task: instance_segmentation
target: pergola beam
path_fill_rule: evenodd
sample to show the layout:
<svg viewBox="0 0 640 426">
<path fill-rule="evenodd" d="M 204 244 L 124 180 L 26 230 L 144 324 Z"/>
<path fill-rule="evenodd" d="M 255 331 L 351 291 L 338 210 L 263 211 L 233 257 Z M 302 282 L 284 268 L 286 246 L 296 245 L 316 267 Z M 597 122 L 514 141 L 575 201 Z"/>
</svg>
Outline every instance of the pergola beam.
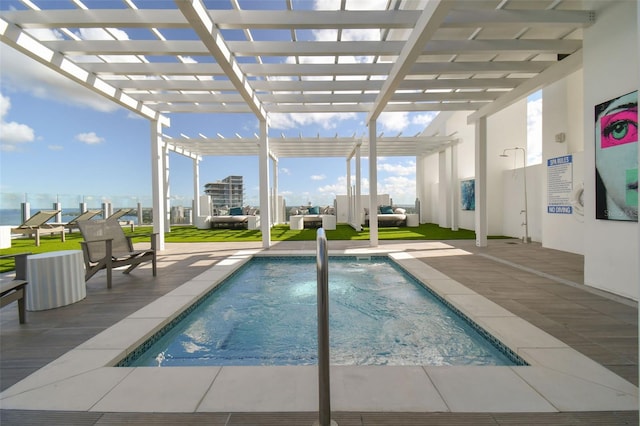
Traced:
<svg viewBox="0 0 640 426">
<path fill-rule="evenodd" d="M 486 117 L 501 110 L 523 98 L 545 86 L 566 76 L 576 71 L 582 67 L 583 54 L 581 50 L 561 60 L 554 66 L 548 68 L 536 76 L 528 80 L 514 89 L 506 93 L 495 101 L 479 109 L 479 110 L 468 116 L 467 123 L 472 124 L 482 117 Z"/>
<path fill-rule="evenodd" d="M 355 56 L 368 56 L 372 55 L 389 56 L 399 56 L 406 43 L 402 41 L 346 41 L 326 42 L 276 41 L 230 41 L 225 43 L 236 57 L 250 56 L 334 56 L 338 55 Z M 105 55 L 172 55 L 206 56 L 210 54 L 208 47 L 198 40 L 54 40 L 42 42 L 49 48 L 70 55 L 100 54 Z M 581 48 L 582 44 L 581 40 L 546 40 L 517 39 L 513 40 L 431 40 L 419 51 L 418 55 L 488 54 L 512 52 L 536 54 L 547 53 L 572 53 Z"/>
<path fill-rule="evenodd" d="M 393 64 L 387 63 L 313 64 L 262 64 L 248 63 L 239 65 L 247 77 L 277 77 L 288 76 L 311 77 L 323 77 L 329 75 L 342 77 L 353 76 L 383 77 L 392 71 Z M 128 75 L 183 76 L 226 76 L 221 64 L 209 63 L 155 63 L 82 63 L 83 68 L 97 74 Z M 486 62 L 478 61 L 474 62 L 421 63 L 411 64 L 405 75 L 436 75 L 444 73 L 449 75 L 460 74 L 529 73 L 538 73 L 558 61 L 502 61 Z"/>
<path fill-rule="evenodd" d="M 201 0 L 175 0 L 176 4 L 217 63 L 253 112 L 261 122 L 266 120 L 266 114 L 244 74 L 241 70 L 238 63 L 226 44 L 223 37 L 215 26 L 205 6 Z"/>
<path fill-rule="evenodd" d="M 441 0 L 433 0 L 428 2 L 418 19 L 401 53 L 385 81 L 372 110 L 368 115 L 366 122 L 368 123 L 377 119 L 384 109 L 395 91 L 419 57 L 425 44 L 429 41 L 446 17 L 454 2 Z"/>
<path fill-rule="evenodd" d="M 216 10 L 209 13 L 220 29 L 330 29 L 413 28 L 417 20 L 416 12 L 409 10 L 377 11 L 292 11 Z M 24 28 L 57 28 L 61 27 L 82 28 L 109 27 L 140 28 L 189 28 L 189 24 L 183 15 L 167 9 L 70 9 L 41 11 L 32 10 L 20 11 L 2 11 L 3 16 Z M 595 20 L 595 12 L 578 10 L 468 10 L 452 10 L 442 24 L 442 28 L 477 28 L 479 24 L 496 27 L 523 24 L 531 27 L 573 24 L 584 28 L 590 26 Z"/>
<path fill-rule="evenodd" d="M 59 52 L 52 50 L 14 24 L 0 18 L 0 41 L 8 46 L 12 47 L 54 71 L 113 102 L 145 118 L 159 122 L 164 126 L 169 126 L 170 120 L 157 111 L 138 101 L 118 88 L 111 85 L 105 80 L 94 74 L 85 70 Z"/>
</svg>

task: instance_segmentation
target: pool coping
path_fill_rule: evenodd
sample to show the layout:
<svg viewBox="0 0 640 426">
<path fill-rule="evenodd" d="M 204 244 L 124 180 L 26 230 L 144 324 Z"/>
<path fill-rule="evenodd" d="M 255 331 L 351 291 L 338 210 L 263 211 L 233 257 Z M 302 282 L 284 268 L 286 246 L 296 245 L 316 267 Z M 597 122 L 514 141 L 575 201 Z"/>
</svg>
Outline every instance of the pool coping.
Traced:
<svg viewBox="0 0 640 426">
<path fill-rule="evenodd" d="M 387 255 L 408 272 L 527 361 L 529 366 L 492 367 L 368 366 L 331 366 L 332 409 L 336 411 L 457 412 L 534 412 L 638 410 L 638 388 L 564 343 L 417 259 L 428 250 L 407 252 L 390 248 L 373 247 L 344 250 L 329 250 L 329 255 Z M 256 250 L 239 250 L 200 274 L 63 355 L 0 394 L 0 408 L 5 409 L 124 412 L 285 412 L 318 411 L 317 368 L 312 366 L 248 367 L 113 367 L 116 363 L 254 256 L 315 256 L 315 250 Z"/>
</svg>

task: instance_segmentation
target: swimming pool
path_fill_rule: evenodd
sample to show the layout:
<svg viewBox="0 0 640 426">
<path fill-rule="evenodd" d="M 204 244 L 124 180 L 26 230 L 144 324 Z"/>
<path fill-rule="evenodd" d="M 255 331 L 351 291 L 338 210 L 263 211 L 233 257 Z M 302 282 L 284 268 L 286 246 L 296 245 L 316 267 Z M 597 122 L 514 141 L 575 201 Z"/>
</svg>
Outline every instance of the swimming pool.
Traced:
<svg viewBox="0 0 640 426">
<path fill-rule="evenodd" d="M 309 257 L 282 258 L 254 258 L 193 307 L 154 336 L 118 365 L 123 366 L 283 365 L 312 365 L 317 362 L 316 289 L 315 258 Z M 329 268 L 331 363 L 337 365 L 524 365 L 524 361 L 503 347 L 472 322 L 454 311 L 386 257 L 359 258 L 353 257 L 331 257 Z"/>
</svg>

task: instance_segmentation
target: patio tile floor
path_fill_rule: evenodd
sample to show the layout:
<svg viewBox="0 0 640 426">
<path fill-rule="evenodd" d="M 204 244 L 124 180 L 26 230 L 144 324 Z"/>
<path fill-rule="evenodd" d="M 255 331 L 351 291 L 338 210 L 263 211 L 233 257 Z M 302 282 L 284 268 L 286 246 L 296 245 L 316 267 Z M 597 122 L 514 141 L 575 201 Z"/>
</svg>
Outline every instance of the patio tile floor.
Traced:
<svg viewBox="0 0 640 426">
<path fill-rule="evenodd" d="M 638 303 L 583 286 L 583 256 L 546 249 L 535 243 L 523 244 L 513 240 L 489 240 L 489 247 L 477 248 L 472 240 L 441 242 L 380 242 L 380 248 L 410 251 L 419 261 L 488 299 L 500 307 L 527 321 L 637 386 L 638 382 Z M 47 311 L 28 312 L 26 325 L 17 322 L 17 307 L 13 305 L 0 309 L 0 389 L 4 391 L 59 357 L 208 269 L 216 263 L 239 250 L 261 248 L 257 243 L 233 243 L 183 244 L 173 243 L 160 255 L 159 274 L 154 280 L 149 270 L 141 269 L 130 275 L 114 274 L 114 288 L 107 291 L 103 276 L 99 275 L 87 282 L 87 298 L 75 304 Z M 437 412 L 382 412 L 364 403 L 358 412 L 340 412 L 340 402 L 335 404 L 334 418 L 340 425 L 483 424 L 638 424 L 638 411 L 603 411 L 522 413 L 515 407 L 512 413 L 491 412 L 490 397 L 473 413 Z M 0 410 L 0 424 L 76 424 L 80 425 L 137 424 L 303 425 L 312 423 L 316 416 L 310 412 L 243 413 L 232 410 L 213 413 L 113 413 L 105 401 L 105 410 L 83 411 L 9 410 Z M 315 250 L 315 242 L 275 242 L 269 252 Z M 369 248 L 368 242 L 329 241 L 329 249 L 365 250 Z M 486 305 L 475 307 L 469 309 L 483 310 L 491 308 Z M 457 297 L 467 301 L 472 300 L 462 294 Z M 557 395 L 558 400 L 569 396 Z"/>
</svg>

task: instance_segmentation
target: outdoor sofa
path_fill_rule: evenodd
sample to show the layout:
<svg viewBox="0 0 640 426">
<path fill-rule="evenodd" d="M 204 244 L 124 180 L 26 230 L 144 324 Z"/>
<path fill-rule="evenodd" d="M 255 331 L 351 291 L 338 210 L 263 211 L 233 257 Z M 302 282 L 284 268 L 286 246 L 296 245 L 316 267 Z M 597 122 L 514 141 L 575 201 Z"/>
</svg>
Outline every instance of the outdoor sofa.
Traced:
<svg viewBox="0 0 640 426">
<path fill-rule="evenodd" d="M 406 210 L 398 207 L 394 208 L 391 206 L 379 206 L 377 215 L 378 221 L 378 227 L 399 227 L 407 225 L 407 219 Z M 365 226 L 369 227 L 369 210 L 365 207 Z"/>
<path fill-rule="evenodd" d="M 256 229 L 260 226 L 258 210 L 247 206 L 248 207 L 237 207 L 229 209 L 228 214 L 208 216 L 204 222 L 209 224 L 210 229 L 222 228 L 229 229 Z"/>
<path fill-rule="evenodd" d="M 326 229 L 335 229 L 335 209 L 331 206 L 323 207 L 316 206 L 312 207 L 291 208 L 290 212 L 290 229 L 318 228 L 323 227 Z M 331 225 L 327 227 L 328 219 L 331 219 Z"/>
</svg>

